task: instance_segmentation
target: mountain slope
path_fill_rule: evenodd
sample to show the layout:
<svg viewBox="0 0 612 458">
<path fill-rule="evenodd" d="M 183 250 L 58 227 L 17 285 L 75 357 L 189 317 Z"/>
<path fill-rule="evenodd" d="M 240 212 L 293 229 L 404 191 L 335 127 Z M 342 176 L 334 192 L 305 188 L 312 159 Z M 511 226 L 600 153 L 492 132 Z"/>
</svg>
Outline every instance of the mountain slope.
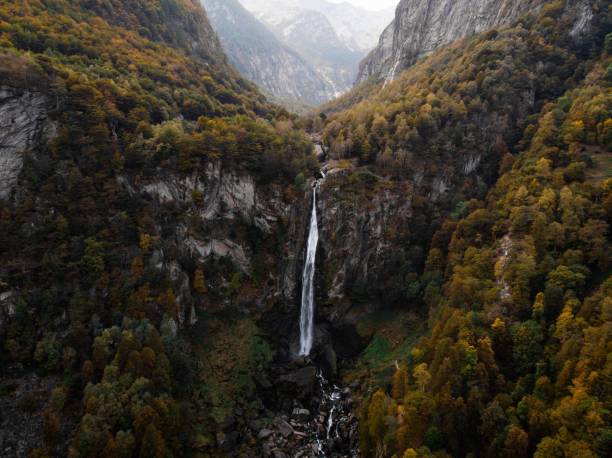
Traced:
<svg viewBox="0 0 612 458">
<path fill-rule="evenodd" d="M 334 96 L 336 97 L 349 90 L 355 77 L 355 73 L 361 54 L 351 50 L 340 40 L 330 22 L 323 14 L 310 10 L 303 10 L 296 16 L 275 25 L 275 29 L 282 38 L 283 42 L 289 45 L 304 57 L 334 88 Z"/>
<path fill-rule="evenodd" d="M 224 49 L 235 68 L 244 76 L 254 82 L 265 91 L 280 99 L 315 106 L 333 98 L 335 91 L 331 84 L 322 78 L 312 66 L 304 61 L 299 54 L 281 43 L 268 29 L 239 4 L 238 0 L 202 0 L 214 28 L 220 36 Z"/>
<path fill-rule="evenodd" d="M 253 305 L 276 261 L 266 256 L 283 243 L 277 239 L 292 193 L 282 194 L 297 173 L 313 168 L 312 146 L 287 112 L 266 102 L 262 94 L 230 68 L 198 2 L 183 0 L 93 2 L 89 1 L 37 1 L 0 3 L 0 160 L 12 164 L 0 172 L 0 401 L 3 456 L 183 456 L 190 453 L 209 453 L 221 446 L 214 439 L 221 409 L 232 409 L 248 392 L 243 385 L 253 383 L 250 375 L 223 391 L 223 403 L 210 392 L 220 393 L 216 381 L 224 371 L 199 372 L 198 356 L 205 339 L 190 340 L 185 330 L 230 298 Z M 236 370 L 253 374 L 252 366 L 269 360 L 271 351 L 262 341 L 252 320 L 242 340 L 254 357 Z"/>
<path fill-rule="evenodd" d="M 346 380 L 362 386 L 360 452 L 365 456 L 441 457 L 460 456 L 606 457 L 610 452 L 610 332 L 610 212 L 612 171 L 610 167 L 612 103 L 610 99 L 611 13 L 609 2 L 550 2 L 515 25 L 490 31 L 442 47 L 386 84 L 358 88 L 359 94 L 348 93 L 340 111 L 313 119 L 313 127 L 320 127 L 331 159 L 326 192 L 338 204 L 327 203 L 322 234 L 335 230 L 329 240 L 321 236 L 327 258 L 325 277 L 330 291 L 349 294 L 351 304 L 389 303 L 377 317 L 358 315 L 362 333 L 373 338 Z M 352 211 L 359 222 L 357 236 L 345 226 L 333 222 Z"/>
<path fill-rule="evenodd" d="M 448 220 L 446 230 L 433 242 L 422 279 L 427 282 L 444 280 L 443 286 L 429 304 L 433 313 L 431 331 L 415 346 L 394 372 L 390 393 L 377 389 L 363 409 L 362 450 L 368 456 L 396 454 L 403 457 L 438 456 L 462 456 L 471 452 L 480 456 L 601 457 L 610 455 L 611 368 L 608 354 L 612 345 L 612 321 L 610 315 L 612 287 L 610 226 L 612 194 L 612 176 L 608 167 L 606 182 L 590 180 L 587 163 L 611 152 L 612 138 L 602 128 L 612 115 L 611 85 L 609 52 L 593 62 L 591 74 L 559 100 L 545 105 L 526 132 L 525 149 L 505 171 L 484 201 L 471 201 L 469 214 L 458 220 Z"/>
<path fill-rule="evenodd" d="M 331 189 L 342 188 L 337 182 L 346 180 L 346 186 L 364 190 L 369 199 L 361 202 L 369 212 L 356 203 L 342 210 L 342 214 L 354 214 L 364 222 L 363 233 L 344 235 L 338 240 L 357 238 L 360 254 L 342 242 L 335 242 L 340 252 L 329 255 L 331 264 L 326 274 L 331 290 L 340 291 L 352 301 L 370 300 L 376 303 L 402 304 L 406 297 L 414 300 L 420 289 L 420 281 L 409 280 L 425 262 L 423 247 L 427 246 L 445 216 L 451 213 L 463 214 L 471 199 L 484 197 L 497 178 L 500 165 L 521 148 L 520 141 L 534 113 L 549 100 L 555 99 L 583 78 L 593 41 L 601 44 L 606 15 L 585 26 L 589 32 L 582 49 L 550 25 L 552 20 L 568 32 L 581 17 L 571 6 L 547 10 L 542 20 L 546 27 L 541 27 L 533 15 L 523 25 L 487 33 L 447 46 L 403 73 L 398 79 L 386 86 L 369 86 L 356 89 L 358 102 L 350 108 L 315 117 L 311 124 L 321 135 L 330 161 L 328 179 Z M 405 206 L 399 209 L 382 203 L 389 199 L 393 202 L 405 195 Z M 396 221 L 402 229 L 383 231 L 385 221 Z M 353 91 L 335 103 L 342 105 L 356 96 Z M 601 6 L 594 2 L 592 11 L 600 11 Z M 329 209 L 333 221 L 337 212 Z M 325 231 L 337 231 L 330 225 Z M 359 286 L 368 284 L 368 291 Z"/>
<path fill-rule="evenodd" d="M 588 46 L 573 40 L 578 26 L 588 35 L 603 33 L 594 12 L 587 15 L 590 21 L 586 21 L 582 1 L 548 4 L 544 15 L 552 20 L 561 21 L 567 29 L 566 42 L 550 39 L 552 47 L 538 43 L 536 32 L 549 38 L 549 29 L 533 31 L 534 15 L 527 16 L 522 23 L 458 41 L 441 49 L 401 74 L 392 84 L 359 87 L 326 108 L 332 113 L 327 117 L 324 138 L 330 148 L 330 153 L 334 158 L 356 157 L 364 164 L 375 164 L 384 168 L 398 166 L 418 177 L 421 184 L 446 183 L 445 187 L 460 176 L 449 170 L 466 167 L 465 176 L 480 168 L 494 172 L 497 166 L 487 167 L 485 162 L 511 148 L 517 141 L 530 114 L 547 98 L 558 96 L 559 81 L 567 81 L 576 70 L 574 63 L 589 56 Z M 592 1 L 589 11 L 599 11 L 598 1 Z M 540 61 L 539 55 L 550 51 L 549 59 Z M 349 108 L 342 110 L 353 99 L 362 100 Z M 470 154 L 475 163 L 468 167 Z M 536 67 L 527 62 L 540 62 Z M 433 164 L 431 157 L 439 159 Z M 400 176 L 404 173 L 397 169 Z"/>
<path fill-rule="evenodd" d="M 612 110 L 611 95 L 612 8 L 606 0 L 552 2 L 516 23 L 444 45 L 386 85 L 364 85 L 341 101 L 333 113 L 302 120 L 271 104 L 227 63 L 198 3 L 185 0 L 33 0 L 0 4 L 0 158 L 11 166 L 0 170 L 0 360 L 1 455 L 43 457 L 293 456 L 314 454 L 322 444 L 329 456 L 446 458 L 451 456 L 592 458 L 610 455 L 610 262 Z M 314 277 L 316 306 L 313 351 L 309 358 L 295 358 L 305 246 L 314 209 L 319 236 Z M 316 161 L 304 124 L 320 142 L 323 166 Z M 342 389 L 321 393 L 321 371 Z"/>
<path fill-rule="evenodd" d="M 390 81 L 418 60 L 441 46 L 470 35 L 499 26 L 508 25 L 525 13 L 536 11 L 543 2 L 539 0 L 522 0 L 518 1 L 496 0 L 461 1 L 441 0 L 402 0 L 397 8 L 395 18 L 382 34 L 378 46 L 361 62 L 357 80 L 358 84 L 372 77 L 377 80 Z"/>
<path fill-rule="evenodd" d="M 216 35 L 200 9 L 197 1 L 187 0 L 172 0 L 165 2 L 151 2 L 140 0 L 111 0 L 103 2 L 81 2 L 85 6 L 112 24 L 138 33 L 145 38 L 183 49 L 189 53 L 213 63 L 218 64 L 224 60 L 224 55 Z"/>
</svg>

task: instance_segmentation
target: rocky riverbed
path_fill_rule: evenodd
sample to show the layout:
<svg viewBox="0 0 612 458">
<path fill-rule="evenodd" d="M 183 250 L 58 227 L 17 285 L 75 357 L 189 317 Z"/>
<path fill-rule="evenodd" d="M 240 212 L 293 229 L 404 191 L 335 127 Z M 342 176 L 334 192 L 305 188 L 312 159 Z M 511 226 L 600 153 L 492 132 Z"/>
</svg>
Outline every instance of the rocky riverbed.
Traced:
<svg viewBox="0 0 612 458">
<path fill-rule="evenodd" d="M 295 458 L 306 457 L 358 457 L 358 422 L 352 411 L 353 403 L 351 388 L 342 388 L 328 381 L 320 370 L 313 366 L 306 366 L 280 375 L 274 386 L 279 396 L 280 408 L 284 404 L 285 411 L 279 415 L 267 426 L 258 431 L 256 436 L 260 446 L 262 456 L 278 458 L 289 457 Z M 288 396 L 292 391 L 294 396 L 291 400 L 291 406 L 287 405 Z"/>
</svg>

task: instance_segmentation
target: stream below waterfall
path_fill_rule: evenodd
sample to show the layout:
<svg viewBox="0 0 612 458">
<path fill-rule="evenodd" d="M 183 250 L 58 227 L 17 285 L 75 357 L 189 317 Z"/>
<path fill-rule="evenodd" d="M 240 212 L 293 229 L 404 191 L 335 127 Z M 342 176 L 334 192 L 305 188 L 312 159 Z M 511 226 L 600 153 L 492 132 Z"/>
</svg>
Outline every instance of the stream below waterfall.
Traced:
<svg viewBox="0 0 612 458">
<path fill-rule="evenodd" d="M 291 454 L 292 458 L 318 457 L 351 458 L 359 456 L 358 449 L 358 425 L 356 417 L 352 414 L 353 402 L 350 389 L 346 388 L 343 389 L 328 381 L 319 370 L 317 374 L 319 392 L 318 397 L 318 411 L 314 412 L 304 424 L 295 423 L 297 427 L 302 426 L 306 435 L 305 440 Z M 295 409 L 293 417 L 299 416 L 300 409 Z"/>
</svg>

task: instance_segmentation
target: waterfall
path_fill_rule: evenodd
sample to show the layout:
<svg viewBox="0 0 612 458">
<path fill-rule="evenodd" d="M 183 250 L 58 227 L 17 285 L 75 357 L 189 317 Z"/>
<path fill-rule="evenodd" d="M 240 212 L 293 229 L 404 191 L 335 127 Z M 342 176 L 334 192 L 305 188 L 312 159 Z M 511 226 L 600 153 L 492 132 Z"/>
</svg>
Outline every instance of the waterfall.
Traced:
<svg viewBox="0 0 612 458">
<path fill-rule="evenodd" d="M 318 391 L 310 397 L 310 405 L 304 406 L 296 399 L 297 407 L 294 411 L 291 424 L 295 427 L 304 431 L 295 433 L 304 439 L 291 449 L 291 456 L 300 457 L 350 457 L 359 456 L 358 435 L 358 422 L 352 411 L 353 402 L 350 389 L 346 388 L 342 389 L 327 380 L 321 370 L 317 370 L 316 374 L 319 384 Z M 300 356 L 309 356 L 312 350 L 314 337 L 314 284 L 316 257 L 319 233 L 317 217 L 317 191 L 321 182 L 327 177 L 322 170 L 312 189 L 312 208 L 306 248 L 306 257 L 303 271 L 300 319 Z M 304 410 L 308 416 L 304 418 Z"/>
<path fill-rule="evenodd" d="M 318 185 L 318 181 L 313 188 L 312 212 L 311 216 L 307 246 L 307 254 L 303 272 L 302 285 L 302 292 L 300 322 L 300 348 L 299 355 L 304 356 L 308 356 L 311 351 L 313 343 L 314 325 L 314 281 L 316 254 L 318 239 L 318 228 L 316 208 L 316 196 Z"/>
</svg>

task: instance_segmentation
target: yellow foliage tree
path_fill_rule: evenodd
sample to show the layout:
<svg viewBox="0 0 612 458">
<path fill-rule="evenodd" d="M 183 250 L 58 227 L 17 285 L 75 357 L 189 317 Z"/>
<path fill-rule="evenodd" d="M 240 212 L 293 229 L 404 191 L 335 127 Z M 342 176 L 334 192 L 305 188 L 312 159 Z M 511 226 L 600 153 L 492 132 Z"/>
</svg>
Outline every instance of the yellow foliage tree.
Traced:
<svg viewBox="0 0 612 458">
<path fill-rule="evenodd" d="M 204 273 L 202 269 L 201 268 L 197 268 L 194 274 L 194 288 L 197 292 L 201 294 L 205 294 L 207 292 L 207 288 L 206 286 Z"/>
</svg>

